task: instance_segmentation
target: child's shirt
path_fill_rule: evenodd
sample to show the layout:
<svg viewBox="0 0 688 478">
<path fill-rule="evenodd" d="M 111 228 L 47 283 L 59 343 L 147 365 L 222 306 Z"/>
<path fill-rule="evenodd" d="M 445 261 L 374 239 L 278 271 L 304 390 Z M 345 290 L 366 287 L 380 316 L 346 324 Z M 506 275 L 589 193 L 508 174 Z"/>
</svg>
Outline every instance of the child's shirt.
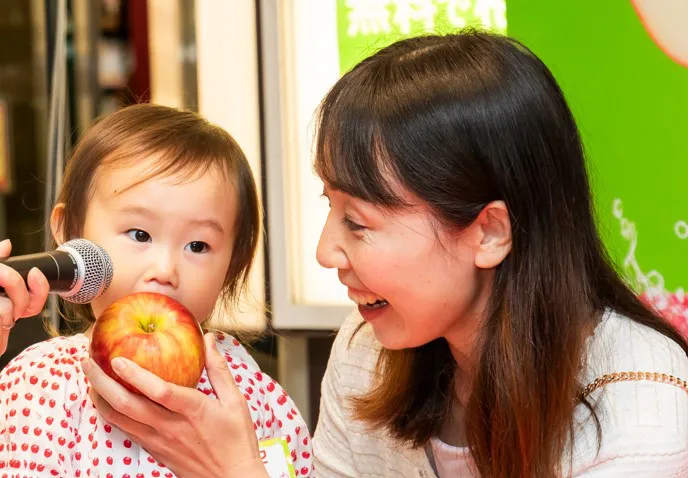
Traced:
<svg viewBox="0 0 688 478">
<path fill-rule="evenodd" d="M 0 373 L 0 477 L 99 477 L 108 478 L 175 477 L 173 473 L 115 427 L 110 425 L 98 414 L 88 394 L 89 386 L 80 364 L 81 359 L 88 355 L 89 340 L 83 333 L 75 336 L 54 338 L 29 347 L 6 366 Z M 310 435 L 305 422 L 281 386 L 259 370 L 257 364 L 237 340 L 223 333 L 215 332 L 218 349 L 225 358 L 237 385 L 247 400 L 258 440 L 281 437 L 287 440 L 297 477 L 313 476 L 313 461 Z M 197 389 L 216 399 L 204 369 Z"/>
</svg>

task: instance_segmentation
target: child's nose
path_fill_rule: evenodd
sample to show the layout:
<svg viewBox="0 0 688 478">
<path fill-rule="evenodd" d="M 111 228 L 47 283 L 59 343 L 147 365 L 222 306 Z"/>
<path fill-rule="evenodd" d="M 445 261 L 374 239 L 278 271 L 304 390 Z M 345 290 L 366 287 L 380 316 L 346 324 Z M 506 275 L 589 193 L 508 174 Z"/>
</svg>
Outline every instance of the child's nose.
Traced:
<svg viewBox="0 0 688 478">
<path fill-rule="evenodd" d="M 177 288 L 179 284 L 179 276 L 178 272 L 177 261 L 174 254 L 161 251 L 151 264 L 145 278 L 147 282 L 156 282 L 161 285 Z"/>
</svg>

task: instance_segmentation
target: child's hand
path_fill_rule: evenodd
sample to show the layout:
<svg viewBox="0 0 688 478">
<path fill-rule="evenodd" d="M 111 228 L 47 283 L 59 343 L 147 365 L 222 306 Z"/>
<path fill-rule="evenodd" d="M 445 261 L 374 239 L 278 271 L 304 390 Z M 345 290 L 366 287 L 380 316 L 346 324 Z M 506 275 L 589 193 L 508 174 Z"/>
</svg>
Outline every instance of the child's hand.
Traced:
<svg viewBox="0 0 688 478">
<path fill-rule="evenodd" d="M 48 296 L 49 286 L 47 279 L 38 269 L 31 270 L 27 276 L 28 287 L 19 273 L 11 268 L 0 263 L 0 287 L 4 287 L 5 295 L 0 296 L 0 355 L 6 351 L 10 331 L 17 319 L 33 316 L 39 314 L 43 308 Z M 11 252 L 11 242 L 6 238 L 0 244 L 0 261 L 8 258 Z"/>
<path fill-rule="evenodd" d="M 92 387 L 92 398 L 97 409 L 104 419 L 121 429 L 155 458 L 166 465 L 179 477 L 223 477 L 228 476 L 269 477 L 259 456 L 257 440 L 246 401 L 236 385 L 223 357 L 218 353 L 212 334 L 205 334 L 206 366 L 208 377 L 217 396 L 217 400 L 211 399 L 200 391 L 168 383 L 130 361 L 120 358 L 113 360 L 113 367 L 122 378 L 145 394 L 148 398 L 133 394 L 104 373 L 92 359 L 84 360 L 81 365 Z"/>
</svg>

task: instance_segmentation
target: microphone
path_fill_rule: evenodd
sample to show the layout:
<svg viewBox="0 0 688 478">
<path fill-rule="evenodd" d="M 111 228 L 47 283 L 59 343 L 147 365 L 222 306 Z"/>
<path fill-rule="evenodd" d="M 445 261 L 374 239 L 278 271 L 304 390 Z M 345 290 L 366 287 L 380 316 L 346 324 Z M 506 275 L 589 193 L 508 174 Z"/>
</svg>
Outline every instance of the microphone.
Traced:
<svg viewBox="0 0 688 478">
<path fill-rule="evenodd" d="M 113 266 L 110 257 L 102 247 L 90 241 L 83 239 L 73 239 L 59 246 L 57 250 L 13 257 L 0 262 L 19 272 L 26 283 L 29 271 L 34 267 L 38 268 L 47 278 L 50 288 L 50 292 L 58 294 L 67 301 L 79 304 L 85 304 L 100 296 L 110 286 L 113 275 Z M 0 293 L 5 294 L 4 288 L 0 287 Z"/>
</svg>

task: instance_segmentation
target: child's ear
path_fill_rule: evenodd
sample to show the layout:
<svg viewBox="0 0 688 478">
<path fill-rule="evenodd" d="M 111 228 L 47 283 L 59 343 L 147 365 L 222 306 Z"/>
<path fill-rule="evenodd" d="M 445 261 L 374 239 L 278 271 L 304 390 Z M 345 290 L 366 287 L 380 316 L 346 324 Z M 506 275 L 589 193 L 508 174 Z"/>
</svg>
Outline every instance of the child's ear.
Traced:
<svg viewBox="0 0 688 478">
<path fill-rule="evenodd" d="M 60 245 L 65 242 L 64 225 L 64 219 L 65 203 L 58 203 L 53 209 L 51 213 L 50 219 L 50 223 L 51 231 L 53 238 L 58 245 Z"/>
</svg>

